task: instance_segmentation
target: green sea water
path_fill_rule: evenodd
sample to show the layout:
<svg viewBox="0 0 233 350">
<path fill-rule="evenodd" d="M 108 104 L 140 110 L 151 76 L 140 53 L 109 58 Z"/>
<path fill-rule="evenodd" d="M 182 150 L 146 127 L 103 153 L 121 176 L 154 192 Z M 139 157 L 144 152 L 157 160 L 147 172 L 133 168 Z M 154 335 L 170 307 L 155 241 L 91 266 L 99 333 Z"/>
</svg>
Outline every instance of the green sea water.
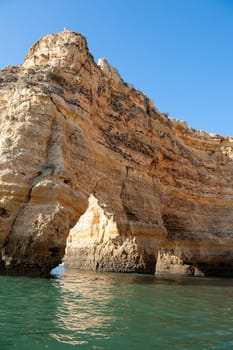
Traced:
<svg viewBox="0 0 233 350">
<path fill-rule="evenodd" d="M 53 350 L 76 349 L 142 350 L 153 349 L 196 349 L 201 350 L 206 349 L 233 350 L 233 279 L 219 279 L 163 277 L 84 272 L 75 270 L 63 270 L 53 279 L 37 279 L 18 277 L 0 277 L 0 350 L 34 350 L 49 349 Z"/>
</svg>

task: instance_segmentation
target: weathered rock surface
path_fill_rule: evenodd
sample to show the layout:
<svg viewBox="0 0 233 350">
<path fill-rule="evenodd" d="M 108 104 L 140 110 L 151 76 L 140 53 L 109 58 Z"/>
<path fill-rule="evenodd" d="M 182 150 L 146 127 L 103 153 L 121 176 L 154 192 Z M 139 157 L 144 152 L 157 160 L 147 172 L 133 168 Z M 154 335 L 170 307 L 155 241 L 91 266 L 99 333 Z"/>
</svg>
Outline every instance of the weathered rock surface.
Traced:
<svg viewBox="0 0 233 350">
<path fill-rule="evenodd" d="M 0 273 L 48 276 L 50 270 L 61 262 L 66 249 L 64 261 L 67 265 L 96 270 L 153 273 L 165 272 L 198 275 L 216 275 L 233 276 L 233 139 L 209 134 L 191 129 L 183 122 L 171 119 L 159 112 L 145 95 L 122 80 L 117 70 L 109 66 L 106 60 L 101 60 L 96 64 L 88 50 L 85 39 L 80 34 L 65 31 L 58 34 L 45 36 L 32 47 L 23 64 L 18 67 L 8 67 L 0 71 L 0 228 Z"/>
</svg>

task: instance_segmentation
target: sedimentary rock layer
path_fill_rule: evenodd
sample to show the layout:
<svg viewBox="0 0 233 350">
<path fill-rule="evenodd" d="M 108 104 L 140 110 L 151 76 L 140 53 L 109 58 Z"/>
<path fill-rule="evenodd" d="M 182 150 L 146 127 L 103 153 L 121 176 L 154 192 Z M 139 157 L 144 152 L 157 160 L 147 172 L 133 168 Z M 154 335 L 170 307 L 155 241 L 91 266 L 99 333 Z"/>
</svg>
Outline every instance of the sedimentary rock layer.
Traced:
<svg viewBox="0 0 233 350">
<path fill-rule="evenodd" d="M 8 67 L 0 71 L 0 228 L 0 273 L 47 276 L 52 268 L 59 264 L 65 254 L 64 262 L 68 265 L 88 269 L 107 271 L 152 273 L 166 272 L 199 275 L 233 275 L 233 237 L 232 233 L 233 203 L 233 139 L 194 130 L 188 127 L 186 123 L 169 118 L 157 110 L 147 96 L 122 80 L 118 72 L 103 59 L 96 64 L 88 50 L 86 40 L 82 35 L 68 31 L 54 35 L 48 35 L 37 42 L 30 50 L 23 64 L 18 67 Z"/>
</svg>

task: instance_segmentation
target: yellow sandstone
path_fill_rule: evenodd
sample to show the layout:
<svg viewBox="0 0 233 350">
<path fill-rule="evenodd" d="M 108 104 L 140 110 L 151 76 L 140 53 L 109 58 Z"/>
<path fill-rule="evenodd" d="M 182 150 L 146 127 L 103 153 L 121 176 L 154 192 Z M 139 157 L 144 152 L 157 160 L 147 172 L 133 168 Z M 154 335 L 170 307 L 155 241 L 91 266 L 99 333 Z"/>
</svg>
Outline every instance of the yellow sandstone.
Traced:
<svg viewBox="0 0 233 350">
<path fill-rule="evenodd" d="M 176 273 L 196 275 L 206 275 L 233 276 L 233 153 L 232 149 L 233 139 L 192 129 L 184 122 L 169 118 L 154 107 L 152 100 L 122 80 L 118 72 L 104 58 L 96 64 L 88 50 L 86 40 L 82 35 L 65 30 L 61 33 L 45 36 L 31 48 L 23 64 L 18 67 L 8 67 L 0 71 L 0 248 L 1 252 L 0 273 L 47 276 L 50 270 L 63 260 L 66 265 L 79 268 L 106 271 L 152 273 Z"/>
</svg>

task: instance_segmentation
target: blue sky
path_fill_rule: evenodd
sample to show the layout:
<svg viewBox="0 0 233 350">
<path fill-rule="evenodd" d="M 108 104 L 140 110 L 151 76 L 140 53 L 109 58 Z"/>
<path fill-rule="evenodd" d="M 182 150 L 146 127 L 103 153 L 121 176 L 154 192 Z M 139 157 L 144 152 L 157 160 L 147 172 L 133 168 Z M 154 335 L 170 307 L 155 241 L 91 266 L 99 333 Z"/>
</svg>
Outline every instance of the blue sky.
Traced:
<svg viewBox="0 0 233 350">
<path fill-rule="evenodd" d="M 168 113 L 173 117 L 187 121 L 191 127 L 233 137 L 233 0 L 65 0 L 0 0 L 0 43 L 1 47 L 0 68 L 9 65 L 17 65 L 22 63 L 27 52 L 34 42 L 44 35 L 61 31 L 65 28 L 79 32 L 86 36 L 90 50 L 96 60 L 100 57 L 106 57 L 110 64 L 116 67 L 125 81 L 131 83 L 154 100 L 156 106 L 160 111 Z"/>
</svg>

